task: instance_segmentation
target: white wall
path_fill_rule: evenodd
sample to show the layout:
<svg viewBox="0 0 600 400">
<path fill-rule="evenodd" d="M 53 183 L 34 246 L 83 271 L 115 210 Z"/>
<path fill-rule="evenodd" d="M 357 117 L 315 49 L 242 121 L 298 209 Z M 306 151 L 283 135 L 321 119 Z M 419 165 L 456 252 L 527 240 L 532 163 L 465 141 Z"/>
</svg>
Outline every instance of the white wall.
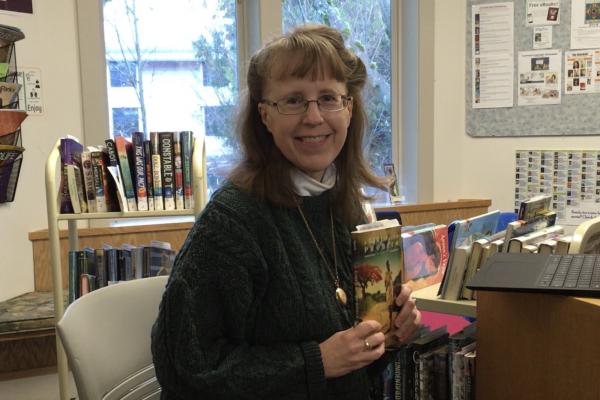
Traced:
<svg viewBox="0 0 600 400">
<path fill-rule="evenodd" d="M 434 201 L 443 201 L 464 198 L 488 198 L 492 200 L 492 208 L 510 212 L 514 207 L 514 153 L 518 149 L 600 149 L 600 140 L 599 136 L 587 137 L 569 136 L 565 137 L 471 138 L 465 131 L 465 54 L 466 15 L 467 9 L 465 0 L 435 0 L 435 34 L 434 56 L 435 60 L 433 117 L 434 121 Z"/>
<path fill-rule="evenodd" d="M 0 301 L 34 290 L 32 247 L 27 235 L 31 231 L 47 228 L 44 175 L 45 161 L 57 138 L 69 134 L 82 138 L 82 123 L 80 78 L 74 4 L 74 0 L 33 0 L 34 15 L 14 13 L 0 13 L 0 23 L 19 27 L 27 37 L 16 44 L 18 66 L 37 67 L 41 68 L 44 112 L 43 116 L 29 116 L 22 125 L 23 144 L 26 149 L 14 203 L 0 204 Z"/>
</svg>

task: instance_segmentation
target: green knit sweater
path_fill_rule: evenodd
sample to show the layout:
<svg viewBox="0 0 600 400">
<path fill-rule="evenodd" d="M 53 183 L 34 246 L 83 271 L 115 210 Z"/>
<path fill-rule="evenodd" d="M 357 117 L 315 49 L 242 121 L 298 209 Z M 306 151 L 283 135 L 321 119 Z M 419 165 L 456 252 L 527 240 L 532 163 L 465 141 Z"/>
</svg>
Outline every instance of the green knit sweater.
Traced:
<svg viewBox="0 0 600 400">
<path fill-rule="evenodd" d="M 352 276 L 350 262 L 350 238 L 348 229 L 337 220 L 335 226 L 339 277 L 343 288 L 349 296 L 348 306 L 342 307 L 336 300 L 332 278 L 317 251 L 297 209 L 275 207 L 259 201 L 228 183 L 215 194 L 193 227 L 177 258 L 160 307 L 159 315 L 152 332 L 152 349 L 157 375 L 163 389 L 163 399 L 261 399 L 349 399 L 368 400 L 368 378 L 365 370 L 359 370 L 337 379 L 325 379 L 319 344 L 336 332 L 351 327 L 353 319 Z M 302 208 L 321 247 L 330 261 L 331 237 L 329 215 L 329 192 L 317 196 L 302 198 Z"/>
</svg>

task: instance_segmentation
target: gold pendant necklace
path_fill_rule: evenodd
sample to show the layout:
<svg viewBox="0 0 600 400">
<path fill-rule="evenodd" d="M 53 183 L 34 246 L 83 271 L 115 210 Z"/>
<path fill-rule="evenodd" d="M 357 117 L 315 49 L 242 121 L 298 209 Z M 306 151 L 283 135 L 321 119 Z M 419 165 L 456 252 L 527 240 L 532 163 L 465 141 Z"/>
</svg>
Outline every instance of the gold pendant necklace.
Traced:
<svg viewBox="0 0 600 400">
<path fill-rule="evenodd" d="M 331 268 L 320 247 L 301 208 L 299 203 L 296 201 L 297 208 L 311 238 L 321 258 L 327 267 L 328 272 L 332 279 L 336 288 L 335 291 L 335 296 L 339 303 L 346 306 L 347 300 L 347 296 L 345 292 L 341 287 L 338 274 L 337 265 L 337 260 L 335 246 L 335 236 L 332 212 L 331 207 L 329 211 L 331 228 L 332 248 L 332 252 L 334 264 L 334 268 Z"/>
</svg>

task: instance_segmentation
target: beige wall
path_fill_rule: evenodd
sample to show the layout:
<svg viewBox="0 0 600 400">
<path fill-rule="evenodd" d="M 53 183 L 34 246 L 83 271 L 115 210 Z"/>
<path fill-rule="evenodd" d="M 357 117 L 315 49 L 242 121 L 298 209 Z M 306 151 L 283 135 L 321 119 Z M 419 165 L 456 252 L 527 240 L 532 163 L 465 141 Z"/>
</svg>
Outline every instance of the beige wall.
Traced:
<svg viewBox="0 0 600 400">
<path fill-rule="evenodd" d="M 34 15 L 0 13 L 0 24 L 19 26 L 24 32 L 27 38 L 17 44 L 17 58 L 19 66 L 41 67 L 45 112 L 43 116 L 30 116 L 23 125 L 25 156 L 15 203 L 0 204 L 0 301 L 33 290 L 34 281 L 31 245 L 27 237 L 28 232 L 47 227 L 44 181 L 44 163 L 49 152 L 58 137 L 69 133 L 82 138 L 81 94 L 74 0 L 34 0 Z M 431 116 L 433 123 L 433 137 L 431 163 L 433 170 L 433 201 L 455 200 L 459 198 L 488 198 L 492 200 L 492 207 L 510 211 L 513 206 L 513 184 L 514 150 L 521 148 L 598 148 L 600 144 L 598 137 L 538 138 L 512 138 L 474 139 L 465 134 L 465 89 L 465 31 L 466 9 L 465 0 L 426 0 L 435 3 L 434 14 L 430 20 L 434 25 L 433 58 L 434 83 Z M 428 185 L 420 191 L 432 192 Z"/>
<path fill-rule="evenodd" d="M 34 14 L 0 13 L 0 23 L 19 27 L 25 34 L 26 38 L 16 44 L 18 66 L 36 67 L 41 68 L 44 111 L 43 116 L 29 116 L 22 126 L 23 144 L 26 149 L 14 203 L 0 204 L 0 301 L 33 290 L 34 281 L 31 243 L 28 239 L 28 232 L 47 227 L 44 179 L 44 169 L 46 157 L 58 137 L 68 134 L 82 137 L 82 122 L 79 68 L 75 19 L 74 0 L 33 0 Z"/>
<path fill-rule="evenodd" d="M 600 141 L 597 136 L 592 137 L 492 138 L 472 138 L 465 133 L 465 25 L 467 8 L 465 0 L 435 0 L 435 36 L 434 47 L 435 61 L 433 113 L 434 123 L 434 149 L 433 153 L 434 201 L 454 200 L 458 198 L 488 198 L 492 200 L 491 209 L 512 210 L 514 199 L 514 151 L 518 149 L 573 149 L 600 148 Z"/>
</svg>

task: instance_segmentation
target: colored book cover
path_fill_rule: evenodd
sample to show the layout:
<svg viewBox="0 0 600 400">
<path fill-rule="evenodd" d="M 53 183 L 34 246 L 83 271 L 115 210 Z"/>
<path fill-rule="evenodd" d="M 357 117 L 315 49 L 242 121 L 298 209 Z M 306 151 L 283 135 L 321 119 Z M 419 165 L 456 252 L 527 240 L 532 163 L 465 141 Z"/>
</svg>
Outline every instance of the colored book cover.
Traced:
<svg viewBox="0 0 600 400">
<path fill-rule="evenodd" d="M 148 197 L 146 177 L 146 165 L 144 151 L 144 132 L 135 132 L 132 134 L 133 142 L 134 164 L 134 178 L 137 201 L 137 209 L 140 211 L 148 211 Z"/>
<path fill-rule="evenodd" d="M 459 222 L 455 230 L 453 240 L 453 249 L 459 246 L 470 245 L 476 240 L 481 239 L 488 239 L 495 233 L 500 214 L 500 210 L 496 210 L 484 214 L 469 218 Z"/>
<path fill-rule="evenodd" d="M 432 227 L 428 227 L 418 231 L 402 233 L 402 243 L 404 258 L 404 282 L 414 290 L 433 285 L 442 281 L 447 266 L 449 255 L 448 250 L 447 225 L 439 225 Z"/>
<path fill-rule="evenodd" d="M 358 321 L 367 320 L 377 320 L 382 326 L 382 331 L 386 336 L 386 346 L 394 344 L 393 336 L 389 334 L 397 311 L 395 306 L 394 299 L 399 293 L 403 280 L 401 226 L 396 225 L 357 231 L 352 231 L 352 255 L 355 284 L 355 299 L 356 317 Z"/>
<path fill-rule="evenodd" d="M 162 170 L 160 150 L 160 141 L 158 132 L 151 132 L 150 136 L 152 156 L 151 155 L 152 173 L 154 196 L 154 206 L 155 210 L 164 210 L 164 203 L 162 181 Z"/>
<path fill-rule="evenodd" d="M 175 187 L 174 165 L 173 158 L 174 154 L 173 149 L 173 132 L 159 132 L 159 137 L 160 153 L 162 168 L 162 182 L 164 206 L 164 210 L 175 210 L 175 193 L 174 195 Z"/>
<path fill-rule="evenodd" d="M 90 151 L 83 151 L 81 155 L 83 175 L 84 180 L 85 192 L 87 203 L 88 212 L 93 213 L 97 211 L 96 202 L 96 194 L 94 184 L 94 179 L 92 166 L 91 153 Z"/>
<path fill-rule="evenodd" d="M 59 150 L 61 162 L 61 180 L 59 188 L 60 203 L 59 206 L 60 213 L 74 213 L 74 211 L 69 192 L 68 181 L 68 171 L 66 167 L 68 165 L 75 165 L 81 168 L 81 154 L 83 150 L 82 144 L 75 138 L 71 136 L 60 138 L 60 145 Z"/>
<path fill-rule="evenodd" d="M 183 131 L 181 134 L 182 167 L 183 171 L 183 180 L 184 202 L 184 209 L 190 209 L 194 208 L 193 188 L 192 179 L 192 161 L 193 143 L 194 137 L 192 131 Z"/>
<path fill-rule="evenodd" d="M 123 136 L 115 136 L 115 145 L 122 177 L 124 190 L 127 200 L 127 211 L 137 211 L 136 196 L 135 187 L 133 183 L 133 177 L 131 165 L 133 158 L 131 142 Z"/>
<path fill-rule="evenodd" d="M 151 140 L 144 140 L 143 144 L 144 148 L 145 167 L 146 177 L 148 208 L 151 211 L 155 211 L 154 202 L 153 173 L 152 168 L 152 159 Z"/>
<path fill-rule="evenodd" d="M 181 147 L 180 132 L 175 132 L 174 135 L 173 149 L 174 157 L 173 162 L 174 160 L 175 186 L 175 203 L 176 209 L 184 209 L 184 199 L 183 176 L 182 160 Z"/>
</svg>

